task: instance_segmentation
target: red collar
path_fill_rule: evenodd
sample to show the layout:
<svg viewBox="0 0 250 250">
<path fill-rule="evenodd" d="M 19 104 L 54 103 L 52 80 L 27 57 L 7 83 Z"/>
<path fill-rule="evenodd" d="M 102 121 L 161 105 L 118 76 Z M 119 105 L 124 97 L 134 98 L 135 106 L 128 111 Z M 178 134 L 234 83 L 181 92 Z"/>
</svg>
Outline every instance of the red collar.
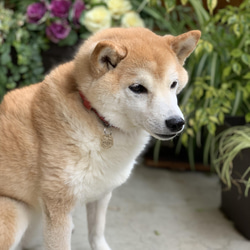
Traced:
<svg viewBox="0 0 250 250">
<path fill-rule="evenodd" d="M 92 110 L 103 123 L 105 127 L 114 127 L 107 121 L 106 121 L 104 117 L 100 115 L 99 114 L 96 109 L 93 108 L 90 103 L 86 98 L 82 92 L 80 90 L 79 92 L 80 96 L 83 102 L 84 107 L 88 110 Z"/>
</svg>

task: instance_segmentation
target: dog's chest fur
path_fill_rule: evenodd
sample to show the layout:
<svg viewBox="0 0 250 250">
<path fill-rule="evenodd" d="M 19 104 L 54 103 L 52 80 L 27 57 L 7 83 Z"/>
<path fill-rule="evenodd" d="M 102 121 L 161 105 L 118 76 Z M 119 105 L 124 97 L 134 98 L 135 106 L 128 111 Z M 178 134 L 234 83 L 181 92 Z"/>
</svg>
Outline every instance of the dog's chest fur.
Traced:
<svg viewBox="0 0 250 250">
<path fill-rule="evenodd" d="M 99 144 L 100 137 L 88 142 L 88 151 L 86 151 L 86 141 L 82 140 L 82 151 L 85 152 L 78 161 L 74 161 L 70 160 L 64 171 L 65 184 L 69 187 L 73 195 L 84 202 L 89 202 L 98 199 L 104 194 L 109 192 L 126 181 L 129 176 L 134 165 L 136 158 L 144 148 L 150 137 L 143 131 L 139 131 L 136 133 L 128 134 L 124 134 L 119 131 L 115 131 L 113 134 L 114 140 L 114 145 L 109 149 L 103 149 Z"/>
</svg>

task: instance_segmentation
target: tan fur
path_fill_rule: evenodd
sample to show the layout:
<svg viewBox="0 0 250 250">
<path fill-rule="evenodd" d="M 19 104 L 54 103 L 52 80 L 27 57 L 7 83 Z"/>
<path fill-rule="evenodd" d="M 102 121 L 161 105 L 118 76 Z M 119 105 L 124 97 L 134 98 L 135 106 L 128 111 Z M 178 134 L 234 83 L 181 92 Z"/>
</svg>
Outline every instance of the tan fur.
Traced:
<svg viewBox="0 0 250 250">
<path fill-rule="evenodd" d="M 9 232 L 6 235 L 2 233 L 1 235 L 0 233 L 0 242 L 2 243 L 1 248 L 1 249 L 6 250 L 10 249 L 10 248 L 12 244 L 15 240 L 15 233 L 17 225 L 16 224 L 16 208 L 14 202 L 10 200 L 7 198 L 1 198 L 0 203 L 0 210 L 2 213 L 1 212 L 0 223 L 0 232 L 7 231 L 5 232 Z"/>
<path fill-rule="evenodd" d="M 182 66 L 186 57 L 190 54 L 195 47 L 200 35 L 200 31 L 193 31 L 177 37 L 169 36 L 160 37 L 146 29 L 139 28 L 135 29 L 110 29 L 96 34 L 83 44 L 73 61 L 59 66 L 48 75 L 43 82 L 10 92 L 5 96 L 0 108 L 0 245 L 3 250 L 10 248 L 16 240 L 16 226 L 21 223 L 16 211 L 21 208 L 26 211 L 43 211 L 44 225 L 44 236 L 46 249 L 69 250 L 72 224 L 70 214 L 78 199 L 89 204 L 89 210 L 96 206 L 93 202 L 100 199 L 99 207 L 105 210 L 110 197 L 109 193 L 128 178 L 136 157 L 141 151 L 148 140 L 147 127 L 127 118 L 131 113 L 121 105 L 127 101 L 122 96 L 126 93 L 130 94 L 128 88 L 137 79 L 144 79 L 146 86 L 150 91 L 148 105 L 158 95 L 160 100 L 170 87 L 169 75 L 174 79 L 177 74 L 179 83 L 177 93 L 187 84 L 187 74 Z M 95 113 L 86 109 L 83 105 L 79 93 L 79 89 L 85 95 L 95 109 L 117 128 L 113 128 L 114 145 L 111 149 L 105 150 L 100 147 L 100 139 L 103 134 L 103 125 Z M 96 229 L 90 229 L 90 240 L 92 248 L 96 250 L 110 249 L 102 236 L 97 242 L 95 239 L 99 229 L 103 233 L 103 225 Z M 89 222 L 90 228 L 95 215 L 90 211 Z M 149 119 L 149 125 L 156 122 Z M 152 125 L 153 130 L 158 128 Z M 105 221 L 102 217 L 99 221 Z"/>
<path fill-rule="evenodd" d="M 13 248 L 18 246 L 23 234 L 27 228 L 28 226 L 28 216 L 27 209 L 26 205 L 22 203 L 12 199 L 5 197 L 1 197 L 0 202 L 0 209 L 1 213 L 0 220 L 0 234 L 1 250 L 12 250 Z"/>
</svg>

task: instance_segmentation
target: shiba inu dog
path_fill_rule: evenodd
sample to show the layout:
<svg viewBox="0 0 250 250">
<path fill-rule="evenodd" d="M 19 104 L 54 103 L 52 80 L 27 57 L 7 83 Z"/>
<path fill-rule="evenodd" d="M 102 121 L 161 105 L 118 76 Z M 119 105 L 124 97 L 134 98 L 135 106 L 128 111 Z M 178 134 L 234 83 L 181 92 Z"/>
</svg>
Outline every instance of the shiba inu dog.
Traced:
<svg viewBox="0 0 250 250">
<path fill-rule="evenodd" d="M 188 76 L 183 66 L 185 60 L 195 48 L 200 36 L 200 31 L 191 31 L 175 37 L 170 35 L 159 36 L 144 28 L 113 28 L 98 32 L 82 44 L 73 61 L 57 67 L 40 83 L 12 91 L 5 96 L 0 106 L 0 250 L 12 250 L 35 247 L 35 236 L 42 224 L 43 231 L 44 247 L 48 250 L 70 250 L 72 225 L 71 214 L 77 201 L 86 202 L 90 245 L 93 250 L 110 250 L 104 236 L 105 216 L 112 190 L 126 181 L 130 174 L 136 159 L 149 140 L 150 136 L 163 140 L 171 139 L 183 130 L 184 118 L 178 106 L 176 96 L 188 82 Z"/>
</svg>

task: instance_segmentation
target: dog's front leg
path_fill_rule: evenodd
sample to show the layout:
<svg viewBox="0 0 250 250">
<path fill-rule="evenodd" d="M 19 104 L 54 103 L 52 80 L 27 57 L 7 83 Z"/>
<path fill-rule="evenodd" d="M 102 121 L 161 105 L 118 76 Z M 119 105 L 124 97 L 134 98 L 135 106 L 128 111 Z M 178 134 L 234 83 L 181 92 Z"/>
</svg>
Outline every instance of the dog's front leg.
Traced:
<svg viewBox="0 0 250 250">
<path fill-rule="evenodd" d="M 61 206 L 46 207 L 44 211 L 44 235 L 45 249 L 48 250 L 71 250 L 71 235 L 73 223 L 72 222 L 72 217 L 70 213 L 66 210 L 62 209 L 65 207 L 63 205 L 59 203 Z"/>
<path fill-rule="evenodd" d="M 89 240 L 92 250 L 111 250 L 106 241 L 104 235 L 106 216 L 107 207 L 111 197 L 111 193 L 109 193 L 99 200 L 86 204 L 87 210 L 88 227 L 89 233 Z"/>
</svg>

